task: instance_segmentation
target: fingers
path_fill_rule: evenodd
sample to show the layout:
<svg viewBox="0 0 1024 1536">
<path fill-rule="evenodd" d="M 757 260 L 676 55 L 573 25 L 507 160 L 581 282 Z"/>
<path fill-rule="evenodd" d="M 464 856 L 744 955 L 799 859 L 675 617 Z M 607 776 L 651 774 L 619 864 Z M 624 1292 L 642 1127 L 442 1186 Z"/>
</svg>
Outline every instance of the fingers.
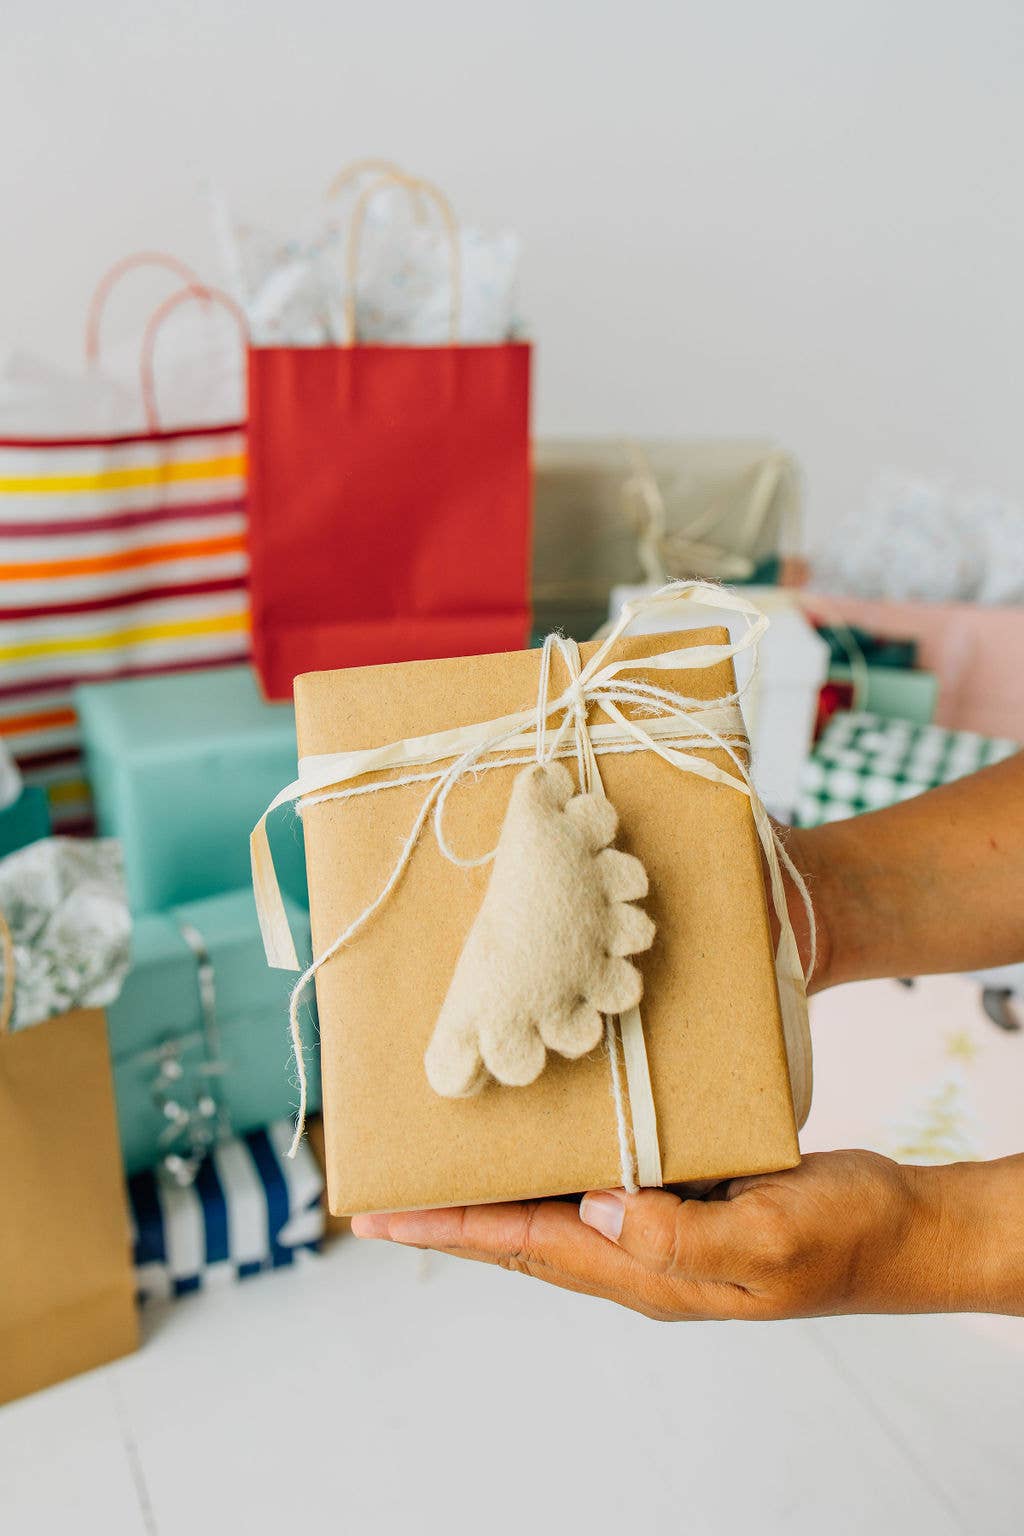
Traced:
<svg viewBox="0 0 1024 1536">
<path fill-rule="evenodd" d="M 607 1298 L 653 1318 L 683 1320 L 751 1315 L 750 1299 L 743 1287 L 734 1283 L 714 1261 L 713 1244 L 703 1242 L 695 1221 L 687 1234 L 690 1217 L 684 1217 L 678 1230 L 690 1239 L 675 1246 L 656 1236 L 644 1242 L 644 1224 L 670 1228 L 666 1216 L 671 1206 L 703 1209 L 701 1201 L 682 1202 L 667 1192 L 652 1190 L 631 1199 L 642 1204 L 628 1211 L 629 1199 L 619 1191 L 584 1197 L 588 1203 L 613 1195 L 625 1202 L 618 1240 L 611 1241 L 575 1204 L 557 1200 L 353 1217 L 354 1236 L 386 1238 L 404 1245 L 430 1248 L 524 1273 L 566 1289 Z"/>
<path fill-rule="evenodd" d="M 584 1197 L 580 1210 L 581 1220 L 634 1259 L 649 1273 L 693 1280 L 733 1284 L 742 1268 L 736 1262 L 742 1247 L 744 1222 L 727 1203 L 680 1199 L 666 1190 L 643 1190 L 631 1196 L 620 1190 L 593 1192 Z"/>
<path fill-rule="evenodd" d="M 358 1237 L 383 1237 L 405 1245 L 433 1248 L 525 1273 L 572 1290 L 624 1299 L 627 1292 L 634 1292 L 637 1267 L 627 1254 L 620 1252 L 581 1222 L 576 1204 L 559 1201 L 540 1201 L 352 1217 L 352 1232 Z"/>
</svg>

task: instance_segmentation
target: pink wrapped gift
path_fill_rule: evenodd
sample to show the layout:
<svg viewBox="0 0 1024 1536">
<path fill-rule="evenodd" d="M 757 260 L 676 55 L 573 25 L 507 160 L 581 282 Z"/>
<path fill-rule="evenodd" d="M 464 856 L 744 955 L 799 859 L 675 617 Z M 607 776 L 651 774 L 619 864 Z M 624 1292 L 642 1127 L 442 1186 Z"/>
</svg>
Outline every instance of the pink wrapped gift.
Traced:
<svg viewBox="0 0 1024 1536">
<path fill-rule="evenodd" d="M 985 607 L 967 603 L 939 604 L 866 599 L 802 592 L 804 609 L 826 624 L 838 620 L 884 638 L 917 640 L 919 666 L 939 676 L 939 694 L 935 720 L 938 725 L 1021 741 L 1024 735 L 1024 607 L 1002 606 Z"/>
</svg>

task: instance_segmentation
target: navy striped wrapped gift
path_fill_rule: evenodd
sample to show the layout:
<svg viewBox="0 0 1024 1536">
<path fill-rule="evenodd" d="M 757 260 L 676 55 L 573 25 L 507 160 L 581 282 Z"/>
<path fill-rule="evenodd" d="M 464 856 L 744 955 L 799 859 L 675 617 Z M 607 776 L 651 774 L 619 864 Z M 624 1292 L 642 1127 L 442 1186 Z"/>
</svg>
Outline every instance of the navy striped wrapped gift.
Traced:
<svg viewBox="0 0 1024 1536">
<path fill-rule="evenodd" d="M 231 1281 L 292 1263 L 319 1247 L 324 1234 L 323 1176 L 307 1142 L 303 1142 L 294 1161 L 285 1156 L 293 1132 L 290 1121 L 280 1122 L 218 1144 L 201 1165 L 193 1185 L 181 1187 L 154 1170 L 135 1175 L 129 1181 L 137 1285 L 140 1298 L 181 1296 L 215 1282 Z"/>
</svg>

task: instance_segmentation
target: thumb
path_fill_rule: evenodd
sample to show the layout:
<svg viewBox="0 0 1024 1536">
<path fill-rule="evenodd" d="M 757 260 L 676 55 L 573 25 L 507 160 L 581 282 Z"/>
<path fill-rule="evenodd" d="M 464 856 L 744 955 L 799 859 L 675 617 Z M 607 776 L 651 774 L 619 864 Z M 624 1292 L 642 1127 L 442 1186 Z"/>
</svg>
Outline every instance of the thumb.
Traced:
<svg viewBox="0 0 1024 1536">
<path fill-rule="evenodd" d="M 619 1189 L 585 1194 L 580 1207 L 580 1219 L 628 1253 L 652 1273 L 675 1274 L 697 1278 L 720 1278 L 729 1247 L 730 1212 L 725 1204 L 692 1199 L 684 1200 L 668 1191 L 659 1189 L 642 1190 L 632 1196 Z"/>
</svg>

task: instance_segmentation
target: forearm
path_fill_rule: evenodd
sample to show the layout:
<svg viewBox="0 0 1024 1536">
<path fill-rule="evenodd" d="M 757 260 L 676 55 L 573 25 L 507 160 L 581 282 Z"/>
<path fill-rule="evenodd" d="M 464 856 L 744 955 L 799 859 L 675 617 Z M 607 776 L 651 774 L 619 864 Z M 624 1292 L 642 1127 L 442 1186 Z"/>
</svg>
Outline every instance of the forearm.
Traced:
<svg viewBox="0 0 1024 1536">
<path fill-rule="evenodd" d="M 973 1311 L 1024 1315 L 1024 1159 L 1024 1155 L 983 1163 L 964 1163 L 941 1167 L 904 1167 L 913 1214 L 901 1255 L 895 1260 L 901 1281 L 893 1289 L 907 1298 L 907 1311 Z"/>
<path fill-rule="evenodd" d="M 852 980 L 970 970 L 1024 960 L 1024 753 L 892 808 L 816 828 L 790 832 L 787 846 L 807 879 L 821 931 L 821 958 L 814 977 L 815 988 Z"/>
</svg>

